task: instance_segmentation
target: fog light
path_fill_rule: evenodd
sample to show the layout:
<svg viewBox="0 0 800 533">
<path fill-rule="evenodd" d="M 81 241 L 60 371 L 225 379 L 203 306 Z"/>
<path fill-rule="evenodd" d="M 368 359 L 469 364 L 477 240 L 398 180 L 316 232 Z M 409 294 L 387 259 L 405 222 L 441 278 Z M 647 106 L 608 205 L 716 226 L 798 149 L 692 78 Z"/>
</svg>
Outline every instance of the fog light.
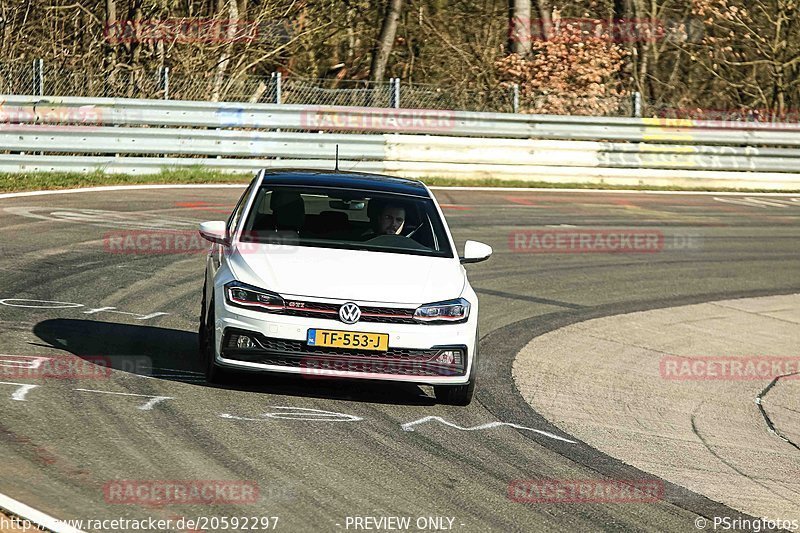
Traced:
<svg viewBox="0 0 800 533">
<path fill-rule="evenodd" d="M 451 365 L 456 363 L 459 358 L 458 356 L 459 352 L 452 350 L 444 350 L 439 352 L 437 356 L 435 357 L 434 362 Z"/>
<path fill-rule="evenodd" d="M 252 341 L 250 337 L 239 335 L 241 336 L 237 336 L 236 343 L 237 348 L 242 349 L 252 349 L 258 346 Z"/>
</svg>

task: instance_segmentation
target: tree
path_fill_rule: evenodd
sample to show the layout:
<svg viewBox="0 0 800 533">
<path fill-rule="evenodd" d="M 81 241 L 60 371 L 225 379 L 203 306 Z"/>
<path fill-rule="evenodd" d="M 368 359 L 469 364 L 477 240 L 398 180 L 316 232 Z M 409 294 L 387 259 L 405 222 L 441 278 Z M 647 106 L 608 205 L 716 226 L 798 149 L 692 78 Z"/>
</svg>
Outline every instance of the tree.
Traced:
<svg viewBox="0 0 800 533">
<path fill-rule="evenodd" d="M 797 109 L 800 104 L 800 29 L 797 24 L 798 4 L 796 0 L 758 0 L 745 2 L 736 0 L 692 0 L 693 12 L 704 19 L 705 35 L 701 43 L 693 48 L 693 59 L 712 80 L 712 91 L 738 108 L 759 110 L 780 118 Z"/>
<path fill-rule="evenodd" d="M 370 68 L 370 78 L 374 81 L 379 81 L 383 80 L 390 53 L 395 41 L 400 15 L 403 4 L 403 0 L 389 0 L 380 33 L 372 57 Z"/>
<path fill-rule="evenodd" d="M 531 28 L 532 23 L 531 14 L 531 0 L 511 0 L 509 48 L 512 53 L 522 57 L 527 57 L 531 51 L 531 39 L 532 41 Z"/>
<path fill-rule="evenodd" d="M 531 57 L 527 59 L 515 53 L 498 60 L 495 65 L 502 79 L 507 83 L 515 83 L 520 86 L 521 112 L 534 113 L 583 114 L 618 114 L 624 97 L 628 96 L 619 79 L 619 73 L 623 67 L 627 53 L 606 34 L 597 34 L 568 22 L 563 24 L 554 16 L 552 34 L 549 40 L 537 40 L 532 43 Z"/>
</svg>

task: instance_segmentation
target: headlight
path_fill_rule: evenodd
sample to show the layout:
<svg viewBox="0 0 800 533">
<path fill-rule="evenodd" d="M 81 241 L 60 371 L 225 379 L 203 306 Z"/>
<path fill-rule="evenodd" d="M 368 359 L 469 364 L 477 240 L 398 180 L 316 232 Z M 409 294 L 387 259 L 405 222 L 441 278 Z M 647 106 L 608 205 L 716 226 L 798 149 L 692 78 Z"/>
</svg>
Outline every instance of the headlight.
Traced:
<svg viewBox="0 0 800 533">
<path fill-rule="evenodd" d="M 414 314 L 414 319 L 420 322 L 431 323 L 452 323 L 465 322 L 469 316 L 470 306 L 469 302 L 462 298 L 452 300 L 428 304 L 422 306 L 417 309 Z"/>
<path fill-rule="evenodd" d="M 230 305 L 269 312 L 283 311 L 285 305 L 284 300 L 280 295 L 236 281 L 232 281 L 225 285 L 225 296 L 226 300 Z"/>
</svg>

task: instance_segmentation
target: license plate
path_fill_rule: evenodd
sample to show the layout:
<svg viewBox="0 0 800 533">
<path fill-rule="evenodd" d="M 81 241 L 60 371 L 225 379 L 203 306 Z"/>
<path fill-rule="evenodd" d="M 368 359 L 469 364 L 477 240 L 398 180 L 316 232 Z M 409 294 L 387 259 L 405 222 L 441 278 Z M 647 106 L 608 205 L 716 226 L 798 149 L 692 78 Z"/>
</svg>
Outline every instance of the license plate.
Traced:
<svg viewBox="0 0 800 533">
<path fill-rule="evenodd" d="M 333 330 L 309 329 L 307 333 L 307 345 L 312 346 L 343 348 L 355 348 L 364 350 L 383 351 L 388 351 L 389 334 L 369 333 L 353 332 Z"/>
</svg>

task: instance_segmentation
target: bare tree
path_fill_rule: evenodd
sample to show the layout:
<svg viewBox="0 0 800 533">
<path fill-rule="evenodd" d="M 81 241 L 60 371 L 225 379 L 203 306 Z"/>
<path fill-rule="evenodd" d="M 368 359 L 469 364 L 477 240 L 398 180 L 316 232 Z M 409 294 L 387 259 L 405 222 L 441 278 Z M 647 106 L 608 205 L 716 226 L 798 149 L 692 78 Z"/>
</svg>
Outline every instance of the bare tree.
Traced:
<svg viewBox="0 0 800 533">
<path fill-rule="evenodd" d="M 229 0 L 229 6 L 227 26 L 227 35 L 224 37 L 227 44 L 222 50 L 217 61 L 211 98 L 212 101 L 219 101 L 224 77 L 230 61 L 232 49 L 236 34 L 239 16 L 238 5 L 237 0 Z"/>
<path fill-rule="evenodd" d="M 370 67 L 370 78 L 374 81 L 381 81 L 384 77 L 385 72 L 388 61 L 395 39 L 399 20 L 403 4 L 403 0 L 389 0 L 378 40 L 374 50 Z"/>
<path fill-rule="evenodd" d="M 626 52 L 606 34 L 588 35 L 579 26 L 559 25 L 549 40 L 537 40 L 532 43 L 532 54 L 529 59 L 515 53 L 498 60 L 495 65 L 499 74 L 504 82 L 518 84 L 521 99 L 520 110 L 527 113 L 549 113 L 590 115 L 619 113 L 621 103 L 627 94 L 619 79 L 619 72 L 625 64 Z"/>
<path fill-rule="evenodd" d="M 539 19 L 538 24 L 540 28 L 540 38 L 546 40 L 550 39 L 553 32 L 552 9 L 549 0 L 537 0 L 539 15 Z"/>
<path fill-rule="evenodd" d="M 403 102 L 464 109 L 493 109 L 509 105 L 510 90 L 497 88 L 501 81 L 520 84 L 521 107 L 550 112 L 614 113 L 613 104 L 632 91 L 641 91 L 645 115 L 681 116 L 708 108 L 737 111 L 757 110 L 778 117 L 791 116 L 800 106 L 800 24 L 796 24 L 797 0 L 459 0 L 453 3 L 440 0 L 346 0 L 339 2 L 300 0 L 62 0 L 55 2 L 0 0 L 0 89 L 6 93 L 31 90 L 31 59 L 42 58 L 48 71 L 46 91 L 92 96 L 103 94 L 150 98 L 162 96 L 156 75 L 161 66 L 171 67 L 170 98 L 261 100 L 270 86 L 269 73 L 279 70 L 287 77 L 325 77 L 327 87 L 349 86 L 345 81 L 383 78 L 391 73 L 419 83 L 439 85 L 440 90 L 408 92 Z M 201 29 L 157 38 L 149 21 L 188 19 Z M 504 69 L 492 68 L 511 48 L 521 52 Z M 283 91 L 286 102 L 293 99 L 290 82 Z M 570 25 L 584 33 L 560 35 Z M 599 82 L 589 79 L 602 66 Z M 619 60 L 613 52 L 618 47 L 626 53 Z M 525 104 L 529 96 L 543 105 Z M 594 55 L 580 53 L 590 47 Z M 222 24 L 238 18 L 239 24 Z"/>
<path fill-rule="evenodd" d="M 104 31 L 105 41 L 105 66 L 109 79 L 113 80 L 117 62 L 116 53 L 117 20 L 116 13 L 116 0 L 105 0 L 106 14 Z"/>
<path fill-rule="evenodd" d="M 693 6 L 696 14 L 702 16 L 706 22 L 704 38 L 692 52 L 695 63 L 703 68 L 707 74 L 714 82 L 713 88 L 718 95 L 723 95 L 738 108 L 753 110 L 779 118 L 791 115 L 796 117 L 796 109 L 800 102 L 800 30 L 796 23 L 797 4 L 789 0 L 759 0 L 744 2 L 728 2 L 720 0 L 697 0 Z"/>
<path fill-rule="evenodd" d="M 531 53 L 531 0 L 511 0 L 510 9 L 510 25 L 509 48 L 510 52 L 526 58 Z"/>
</svg>

